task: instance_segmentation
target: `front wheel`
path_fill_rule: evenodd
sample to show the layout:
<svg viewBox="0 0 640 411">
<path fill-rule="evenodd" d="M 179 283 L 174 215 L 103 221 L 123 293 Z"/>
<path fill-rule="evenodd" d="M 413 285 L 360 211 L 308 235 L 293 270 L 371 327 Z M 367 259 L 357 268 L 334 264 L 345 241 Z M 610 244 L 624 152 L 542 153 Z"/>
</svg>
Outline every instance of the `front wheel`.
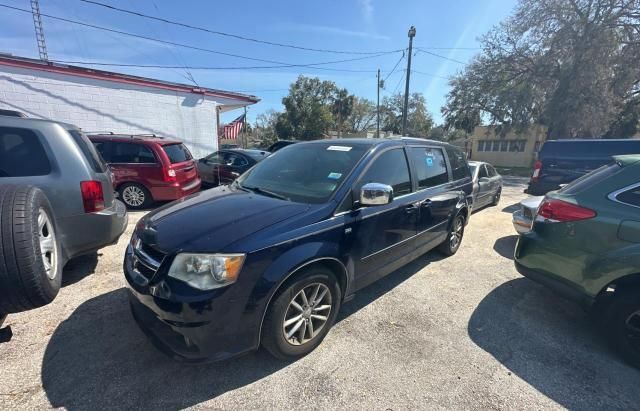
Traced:
<svg viewBox="0 0 640 411">
<path fill-rule="evenodd" d="M 464 215 L 458 214 L 455 218 L 452 223 L 447 237 L 443 243 L 438 246 L 438 251 L 446 256 L 450 256 L 455 254 L 458 250 L 461 244 L 464 235 L 465 219 Z"/>
<path fill-rule="evenodd" d="M 607 324 L 609 328 L 607 334 L 614 348 L 628 363 L 637 368 L 640 368 L 640 295 L 636 288 L 635 292 L 616 292 L 607 311 Z"/>
<path fill-rule="evenodd" d="M 269 307 L 265 321 L 263 331 L 262 345 L 275 357 L 284 360 L 292 360 L 303 356 L 314 350 L 321 342 L 328 333 L 334 322 L 340 307 L 341 291 L 334 275 L 324 267 L 316 267 L 307 271 L 278 294 Z"/>
</svg>

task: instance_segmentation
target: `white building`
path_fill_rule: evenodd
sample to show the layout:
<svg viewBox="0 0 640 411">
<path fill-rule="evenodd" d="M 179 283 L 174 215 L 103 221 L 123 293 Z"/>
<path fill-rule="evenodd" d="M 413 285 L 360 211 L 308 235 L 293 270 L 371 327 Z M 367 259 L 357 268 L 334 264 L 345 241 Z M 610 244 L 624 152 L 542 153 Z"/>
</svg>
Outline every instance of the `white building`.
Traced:
<svg viewBox="0 0 640 411">
<path fill-rule="evenodd" d="M 173 83 L 129 75 L 5 55 L 0 55 L 0 108 L 22 111 L 29 117 L 50 119 L 73 124 L 88 132 L 109 132 L 131 134 L 153 134 L 183 141 L 197 159 L 218 149 L 219 113 L 257 103 L 260 98 L 237 93 Z"/>
</svg>

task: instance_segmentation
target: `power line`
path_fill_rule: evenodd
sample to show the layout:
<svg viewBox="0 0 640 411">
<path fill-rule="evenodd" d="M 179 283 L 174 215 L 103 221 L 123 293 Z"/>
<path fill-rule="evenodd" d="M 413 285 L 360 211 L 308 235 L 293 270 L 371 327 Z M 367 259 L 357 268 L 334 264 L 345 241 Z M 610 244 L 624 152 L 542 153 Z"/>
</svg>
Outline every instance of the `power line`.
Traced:
<svg viewBox="0 0 640 411">
<path fill-rule="evenodd" d="M 182 27 L 200 31 L 215 35 L 223 36 L 251 42 L 265 44 L 273 46 L 289 48 L 307 51 L 340 54 L 348 54 L 371 55 L 392 52 L 397 52 L 402 50 L 379 51 L 375 52 L 349 51 L 325 49 L 320 49 L 289 44 L 280 43 L 248 37 L 236 34 L 219 31 L 171 20 L 164 18 L 150 15 L 116 7 L 108 4 L 90 0 L 79 0 L 79 1 L 90 4 L 110 9 L 116 11 L 144 18 Z"/>
<path fill-rule="evenodd" d="M 441 76 L 430 73 L 423 72 L 412 69 L 411 72 L 412 73 L 428 76 L 440 79 L 449 80 L 449 77 Z"/>
<path fill-rule="evenodd" d="M 421 48 L 417 48 L 415 49 L 423 53 L 434 56 L 440 58 L 460 64 L 465 65 L 467 64 L 467 63 L 454 59 L 435 53 L 429 51 Z"/>
<path fill-rule="evenodd" d="M 479 47 L 433 47 L 419 46 L 415 46 L 416 49 L 435 50 L 481 50 L 481 48 Z"/>
<path fill-rule="evenodd" d="M 398 66 L 403 59 L 404 59 L 405 55 L 404 50 L 402 55 L 393 68 L 389 73 L 383 80 L 383 83 L 387 81 L 387 79 L 391 76 Z"/>
<path fill-rule="evenodd" d="M 307 67 L 322 70 L 345 71 L 364 72 L 360 70 L 336 69 L 320 67 L 314 67 L 316 66 L 333 64 L 375 58 L 388 54 L 396 53 L 398 51 L 393 51 L 349 59 L 339 60 L 326 62 L 303 64 L 294 64 L 239 55 L 180 43 L 157 39 L 152 37 L 131 33 L 69 19 L 42 13 L 40 14 L 45 17 L 69 23 L 132 37 L 169 45 L 191 49 L 204 52 L 248 60 L 274 64 L 287 67 Z M 25 13 L 31 13 L 31 11 L 24 9 L 0 3 L 0 7 L 2 7 Z M 128 66 L 126 65 L 111 63 L 89 63 L 87 64 L 106 65 L 111 65 Z M 258 68 L 277 68 L 278 66 L 272 67 L 255 67 Z M 138 66 L 145 67 L 144 65 L 128 65 L 132 67 Z M 173 66 L 172 68 L 186 68 Z M 223 69 L 221 68 L 208 68 L 211 69 Z M 185 67 L 195 69 L 195 67 Z"/>
</svg>

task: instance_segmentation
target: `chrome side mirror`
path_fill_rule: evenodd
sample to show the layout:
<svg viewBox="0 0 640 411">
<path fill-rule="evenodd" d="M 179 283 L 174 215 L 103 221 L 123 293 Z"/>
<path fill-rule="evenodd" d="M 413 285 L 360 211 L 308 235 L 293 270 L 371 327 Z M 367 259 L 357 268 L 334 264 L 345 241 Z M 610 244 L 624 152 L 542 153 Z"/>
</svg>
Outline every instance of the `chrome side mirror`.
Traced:
<svg viewBox="0 0 640 411">
<path fill-rule="evenodd" d="M 388 185 L 377 183 L 368 183 L 363 185 L 360 192 L 360 204 L 363 206 L 372 206 L 383 205 L 391 203 L 393 199 L 393 188 Z"/>
</svg>

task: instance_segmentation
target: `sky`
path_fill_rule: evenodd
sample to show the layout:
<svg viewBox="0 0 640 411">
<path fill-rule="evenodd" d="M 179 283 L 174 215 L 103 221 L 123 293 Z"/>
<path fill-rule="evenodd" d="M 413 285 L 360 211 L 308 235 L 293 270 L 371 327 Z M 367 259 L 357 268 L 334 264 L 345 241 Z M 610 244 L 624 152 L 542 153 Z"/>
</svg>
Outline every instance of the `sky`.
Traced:
<svg viewBox="0 0 640 411">
<path fill-rule="evenodd" d="M 248 109 L 248 119 L 253 122 L 257 115 L 270 109 L 283 110 L 281 102 L 291 84 L 300 74 L 333 81 L 353 94 L 376 101 L 376 70 L 380 69 L 386 84 L 380 98 L 403 91 L 407 60 L 399 50 L 408 48 L 408 30 L 411 25 L 416 27 L 409 91 L 423 93 L 436 124 L 443 122 L 440 111 L 449 89 L 448 78 L 461 70 L 479 51 L 479 37 L 512 13 L 517 0 L 406 0 L 402 1 L 380 0 L 271 1 L 141 0 L 94 0 L 113 6 L 213 30 L 266 41 L 331 51 L 335 53 L 304 50 L 270 45 L 188 29 L 123 13 L 78 0 L 39 0 L 42 13 L 148 37 L 244 57 L 238 57 L 168 45 L 42 17 L 49 59 L 56 60 L 126 64 L 177 66 L 182 68 L 94 67 L 106 70 L 207 87 L 256 95 L 262 100 Z M 31 14 L 0 7 L 0 52 L 26 57 L 39 58 Z M 0 0 L 0 4 L 30 10 L 30 0 Z M 310 64 L 354 60 L 311 67 L 272 67 L 284 64 Z M 234 111 L 223 114 L 223 121 L 230 121 L 242 112 Z M 223 67 L 219 70 L 184 69 L 184 66 Z M 249 66 L 271 66 L 271 68 L 249 69 Z M 251 59 L 275 61 L 268 63 Z"/>
</svg>

